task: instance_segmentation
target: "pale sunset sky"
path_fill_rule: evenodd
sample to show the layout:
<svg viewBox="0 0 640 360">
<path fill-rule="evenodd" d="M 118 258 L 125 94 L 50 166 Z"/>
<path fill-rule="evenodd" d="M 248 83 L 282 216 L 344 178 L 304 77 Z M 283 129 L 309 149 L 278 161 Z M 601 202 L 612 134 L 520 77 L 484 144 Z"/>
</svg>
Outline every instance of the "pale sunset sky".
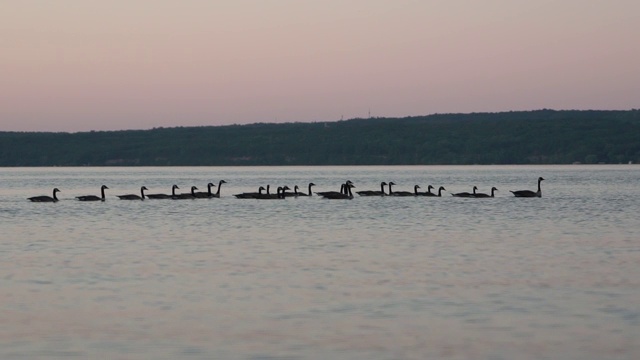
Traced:
<svg viewBox="0 0 640 360">
<path fill-rule="evenodd" d="M 371 116 L 399 117 L 440 113 L 492 112 L 515 110 L 556 109 L 640 109 L 640 0 L 178 0 L 4 0 L 0 2 L 0 131 L 80 131 L 255 123 L 328 121 Z"/>
</svg>

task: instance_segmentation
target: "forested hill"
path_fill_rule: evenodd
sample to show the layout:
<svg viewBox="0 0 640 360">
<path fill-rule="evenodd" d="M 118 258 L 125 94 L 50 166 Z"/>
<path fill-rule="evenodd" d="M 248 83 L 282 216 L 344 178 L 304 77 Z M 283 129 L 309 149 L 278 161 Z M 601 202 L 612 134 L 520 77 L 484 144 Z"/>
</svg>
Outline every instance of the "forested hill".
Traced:
<svg viewBox="0 0 640 360">
<path fill-rule="evenodd" d="M 540 111 L 460 114 L 439 114 L 417 117 L 356 119 L 333 122 L 233 125 L 227 126 L 159 128 L 148 130 L 104 131 L 73 133 L 0 132 L 0 166 L 120 166 L 124 165 L 147 166 L 248 165 L 354 165 L 377 164 L 381 165 L 414 164 L 567 164 L 576 162 L 587 163 L 640 163 L 640 110 L 618 111 Z"/>
</svg>

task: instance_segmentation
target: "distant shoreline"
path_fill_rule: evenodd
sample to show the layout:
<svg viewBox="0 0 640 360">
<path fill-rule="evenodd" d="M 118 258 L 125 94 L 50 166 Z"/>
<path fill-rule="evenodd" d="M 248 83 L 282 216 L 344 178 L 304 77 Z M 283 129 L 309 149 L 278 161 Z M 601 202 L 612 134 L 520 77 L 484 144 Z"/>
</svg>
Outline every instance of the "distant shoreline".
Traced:
<svg viewBox="0 0 640 360">
<path fill-rule="evenodd" d="M 93 166 L 299 166 L 408 165 L 446 165 L 621 164 L 640 164 L 640 110 L 601 111 L 597 110 L 539 110 L 512 112 L 457 114 L 440 114 L 399 118 L 374 118 L 308 123 L 260 123 L 241 125 L 161 128 L 146 130 L 97 131 L 73 133 L 20 132 L 0 132 L 0 167 Z"/>
</svg>

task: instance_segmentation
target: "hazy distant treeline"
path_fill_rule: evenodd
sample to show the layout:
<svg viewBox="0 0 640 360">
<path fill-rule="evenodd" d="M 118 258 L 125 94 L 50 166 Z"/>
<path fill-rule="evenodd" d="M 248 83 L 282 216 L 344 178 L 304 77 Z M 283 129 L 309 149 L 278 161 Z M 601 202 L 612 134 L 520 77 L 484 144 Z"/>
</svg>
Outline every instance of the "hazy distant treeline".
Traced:
<svg viewBox="0 0 640 360">
<path fill-rule="evenodd" d="M 0 132 L 0 166 L 124 166 L 273 165 L 321 165 L 474 164 L 530 164 L 615 163 L 640 162 L 640 110 L 616 111 L 564 111 L 540 110 L 525 112 L 454 114 L 438 114 L 420 117 L 356 119 L 334 122 L 234 125 L 226 126 L 159 128 L 144 130 L 65 133 Z"/>
</svg>

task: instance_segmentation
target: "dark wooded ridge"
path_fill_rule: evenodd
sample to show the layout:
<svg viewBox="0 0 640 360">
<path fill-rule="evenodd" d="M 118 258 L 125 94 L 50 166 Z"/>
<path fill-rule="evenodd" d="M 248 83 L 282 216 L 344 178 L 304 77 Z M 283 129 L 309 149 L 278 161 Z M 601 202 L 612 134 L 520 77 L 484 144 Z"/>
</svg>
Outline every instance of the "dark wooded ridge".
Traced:
<svg viewBox="0 0 640 360">
<path fill-rule="evenodd" d="M 232 165 L 354 165 L 521 164 L 620 163 L 640 163 L 640 110 L 610 111 L 570 111 L 538 110 L 521 112 L 454 114 L 438 114 L 416 117 L 355 119 L 333 122 L 234 125 L 223 126 L 156 128 L 149 130 L 99 131 L 74 133 L 0 132 L 0 166 L 209 166 Z"/>
</svg>

